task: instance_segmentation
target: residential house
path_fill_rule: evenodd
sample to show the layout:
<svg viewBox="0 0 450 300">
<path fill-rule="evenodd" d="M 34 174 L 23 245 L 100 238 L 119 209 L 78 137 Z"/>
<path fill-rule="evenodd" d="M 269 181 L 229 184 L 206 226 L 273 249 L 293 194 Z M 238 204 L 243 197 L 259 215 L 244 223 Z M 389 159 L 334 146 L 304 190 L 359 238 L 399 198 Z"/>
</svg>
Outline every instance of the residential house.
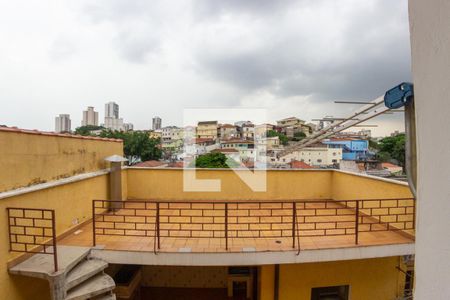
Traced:
<svg viewBox="0 0 450 300">
<path fill-rule="evenodd" d="M 242 125 L 241 130 L 241 138 L 247 140 L 253 140 L 254 138 L 255 132 L 255 128 L 254 124 L 250 123 L 246 123 Z"/>
<path fill-rule="evenodd" d="M 240 138 L 240 134 L 237 128 L 237 126 L 229 124 L 222 124 L 220 125 L 219 126 L 219 139 L 224 140 Z"/>
<path fill-rule="evenodd" d="M 333 138 L 329 139 L 326 139 L 322 142 L 332 148 L 338 148 L 342 149 L 342 159 L 345 160 L 359 161 L 368 159 L 370 155 L 368 148 L 369 144 L 367 140 L 360 139 L 342 138 Z"/>
<path fill-rule="evenodd" d="M 200 121 L 202 122 L 198 122 L 196 133 L 197 138 L 204 139 L 211 139 L 216 140 L 218 137 L 218 122 L 216 121 Z"/>
<path fill-rule="evenodd" d="M 296 133 L 302 132 L 303 133 L 307 136 L 309 136 L 313 131 L 312 127 L 308 125 L 302 120 L 295 117 L 289 117 L 291 118 L 287 118 L 277 121 L 277 126 L 281 128 L 281 132 L 287 136 L 289 138 L 294 138 Z"/>
<path fill-rule="evenodd" d="M 180 152 L 183 149 L 184 132 L 183 128 L 181 128 L 174 126 L 166 126 L 161 129 L 162 133 L 162 149 L 168 151 L 176 152 Z"/>
<path fill-rule="evenodd" d="M 309 165 L 319 167 L 323 167 L 336 165 L 340 163 L 342 159 L 342 148 L 333 148 L 326 145 L 322 145 L 317 147 L 306 147 L 292 152 L 282 157 L 278 158 L 272 158 L 270 162 L 277 165 L 281 164 L 285 164 L 289 163 L 294 160 L 297 161 L 301 161 L 306 163 Z"/>
<path fill-rule="evenodd" d="M 258 125 L 255 125 L 254 132 L 256 140 L 257 139 L 259 139 L 267 137 L 267 132 L 271 130 L 274 130 L 274 125 L 268 124 L 262 124 Z"/>
<path fill-rule="evenodd" d="M 159 130 L 150 130 L 148 133 L 149 137 L 152 139 L 162 139 L 162 133 L 161 129 L 157 129 Z"/>
</svg>

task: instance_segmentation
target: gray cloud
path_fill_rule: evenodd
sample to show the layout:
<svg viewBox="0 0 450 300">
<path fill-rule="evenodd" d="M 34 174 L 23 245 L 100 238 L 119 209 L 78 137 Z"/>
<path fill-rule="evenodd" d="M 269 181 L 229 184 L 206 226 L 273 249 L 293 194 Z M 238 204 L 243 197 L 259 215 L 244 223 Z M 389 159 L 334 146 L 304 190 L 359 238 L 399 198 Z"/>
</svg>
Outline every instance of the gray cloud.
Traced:
<svg viewBox="0 0 450 300">
<path fill-rule="evenodd" d="M 216 17 L 222 14 L 250 14 L 254 16 L 260 14 L 267 15 L 282 12 L 294 3 L 306 2 L 310 2 L 310 0 L 276 0 L 278 1 L 270 0 L 229 0 L 225 1 L 217 0 L 197 0 L 199 1 L 194 1 L 193 10 L 196 16 L 205 18 Z"/>
<path fill-rule="evenodd" d="M 410 67 L 408 26 L 405 5 L 397 1 L 367 1 L 366 5 L 359 5 L 354 10 L 330 5 L 331 1 L 322 1 L 318 0 L 307 9 L 303 5 L 290 1 L 283 2 L 285 13 L 266 16 L 266 10 L 254 10 L 255 18 L 264 13 L 265 22 L 253 24 L 244 17 L 239 16 L 242 6 L 241 1 L 233 2 L 226 1 L 226 7 L 210 0 L 223 10 L 227 8 L 227 13 L 234 22 L 247 24 L 251 28 L 250 33 L 237 39 L 233 32 L 236 28 L 232 26 L 219 29 L 216 36 L 211 37 L 210 43 L 214 45 L 217 39 L 231 37 L 228 41 L 220 42 L 218 47 L 199 47 L 196 57 L 202 67 L 202 71 L 218 80 L 222 80 L 246 90 L 267 89 L 281 96 L 304 95 L 315 95 L 317 99 L 373 97 L 400 81 L 410 80 Z M 246 39 L 252 40 L 250 44 Z"/>
<path fill-rule="evenodd" d="M 52 1 L 43 0 L 38 3 L 26 4 L 32 7 L 24 12 L 23 6 L 13 1 L 0 12 L 0 18 L 6 22 L 0 29 L 2 81 L 11 83 L 0 90 L 0 99 L 10 99 L 0 114 L 3 123 L 25 127 L 52 130 L 55 115 L 64 112 L 72 114 L 74 126 L 78 126 L 84 106 L 93 105 L 102 113 L 105 101 L 115 100 L 120 104 L 121 114 L 127 121 L 135 123 L 136 128 L 149 128 L 151 115 L 161 115 L 166 125 L 180 125 L 183 108 L 204 107 L 267 107 L 274 115 L 273 119 L 293 115 L 307 120 L 327 114 L 343 115 L 353 108 L 332 105 L 331 99 L 372 99 L 400 81 L 410 79 L 410 58 L 407 10 L 407 1 L 377 0 L 179 0 L 129 0 L 67 1 L 55 7 Z M 21 119 L 22 107 L 31 107 L 34 114 Z"/>
</svg>

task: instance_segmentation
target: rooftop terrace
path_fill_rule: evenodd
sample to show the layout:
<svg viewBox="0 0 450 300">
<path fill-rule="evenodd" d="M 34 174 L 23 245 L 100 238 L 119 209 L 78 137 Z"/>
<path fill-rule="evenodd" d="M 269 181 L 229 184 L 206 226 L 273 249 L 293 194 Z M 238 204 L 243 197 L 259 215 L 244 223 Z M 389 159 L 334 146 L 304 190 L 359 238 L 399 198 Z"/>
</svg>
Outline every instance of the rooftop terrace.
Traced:
<svg viewBox="0 0 450 300">
<path fill-rule="evenodd" d="M 116 202 L 104 200 L 94 200 L 94 221 L 81 227 L 77 232 L 66 237 L 59 242 L 63 245 L 71 245 L 86 246 L 101 245 L 104 249 L 161 252 L 192 252 L 196 253 L 213 252 L 301 251 L 306 250 L 409 243 L 413 242 L 414 199 L 345 200 L 264 201 L 188 201 L 135 201 Z"/>
<path fill-rule="evenodd" d="M 331 170 L 267 170 L 267 190 L 255 193 L 240 178 L 242 171 L 201 169 L 196 171 L 197 179 L 216 179 L 220 181 L 220 191 L 187 191 L 184 187 L 184 174 L 195 170 L 144 168 L 124 168 L 122 172 L 122 201 L 103 200 L 108 198 L 108 175 L 104 173 L 71 180 L 65 179 L 65 183 L 47 183 L 41 188 L 35 187 L 29 192 L 18 190 L 16 197 L 10 192 L 7 199 L 21 198 L 20 202 L 14 201 L 9 207 L 24 208 L 24 212 L 10 210 L 11 250 L 24 252 L 52 241 L 52 234 L 57 237 L 57 245 L 95 247 L 99 251 L 133 252 L 148 255 L 163 254 L 215 254 L 234 255 L 254 253 L 275 253 L 301 256 L 304 251 L 362 249 L 370 257 L 411 254 L 414 237 L 415 203 L 405 183 Z M 391 246 L 398 252 L 373 252 L 369 247 L 380 247 Z M 31 216 L 27 209 L 44 210 L 48 213 L 32 217 L 32 222 L 27 218 Z M 55 212 L 49 220 L 48 211 Z M 348 258 L 359 258 L 353 254 Z"/>
</svg>

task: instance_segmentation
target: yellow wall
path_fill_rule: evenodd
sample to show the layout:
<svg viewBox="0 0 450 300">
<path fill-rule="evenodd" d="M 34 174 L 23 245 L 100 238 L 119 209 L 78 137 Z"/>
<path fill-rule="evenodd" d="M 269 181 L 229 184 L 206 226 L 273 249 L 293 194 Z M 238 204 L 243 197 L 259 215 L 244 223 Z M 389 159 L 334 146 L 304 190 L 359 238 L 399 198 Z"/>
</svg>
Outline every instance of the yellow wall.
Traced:
<svg viewBox="0 0 450 300">
<path fill-rule="evenodd" d="M 263 200 L 272 199 L 276 200 L 289 199 L 334 199 L 338 200 L 404 198 L 412 197 L 409 187 L 400 183 L 394 183 L 372 178 L 335 171 L 315 170 L 267 170 L 267 192 L 254 192 L 231 170 L 197 170 L 197 179 L 220 179 L 222 183 L 222 192 L 183 192 L 183 169 L 172 169 L 168 168 L 156 169 L 127 169 L 128 187 L 128 199 L 203 199 L 212 200 L 245 199 L 258 199 Z"/>
<path fill-rule="evenodd" d="M 187 199 L 196 200 L 200 199 L 205 200 L 239 200 L 251 199 L 266 200 L 270 199 L 275 200 L 309 199 L 327 199 L 331 197 L 331 171 L 311 171 L 303 170 L 299 171 L 275 170 L 267 172 L 267 192 L 254 192 L 231 170 L 197 170 L 197 178 L 202 179 L 221 179 L 222 183 L 222 192 L 183 192 L 183 169 L 127 169 L 128 187 L 128 199 L 170 199 L 174 200 Z"/>
<path fill-rule="evenodd" d="M 355 174 L 351 174 L 342 172 L 333 172 L 332 179 L 332 191 L 333 199 L 337 200 L 368 199 L 406 198 L 411 198 L 413 197 L 407 185 L 399 183 L 388 182 L 380 179 L 376 180 L 368 177 Z"/>
<path fill-rule="evenodd" d="M 349 299 L 356 300 L 392 300 L 399 296 L 400 288 L 404 284 L 405 276 L 396 269 L 400 262 L 400 257 L 389 257 L 385 258 L 331 262 L 320 263 L 290 264 L 280 265 L 279 282 L 279 300 L 311 300 L 311 289 L 314 287 L 322 287 L 344 285 L 350 285 Z M 261 268 L 262 278 L 267 278 L 267 284 L 262 284 L 260 289 L 261 295 L 261 300 L 266 300 L 273 299 L 274 285 L 269 281 L 273 278 L 274 266 L 264 266 Z"/>
<path fill-rule="evenodd" d="M 115 154 L 123 155 L 123 146 L 122 142 L 108 140 L 77 137 L 62 137 L 58 135 L 46 135 L 34 133 L 24 133 L 13 131 L 0 131 L 0 192 L 17 188 L 45 182 L 106 168 L 105 157 Z"/>
<path fill-rule="evenodd" d="M 14 197 L 5 198 L 0 200 L 0 211 L 4 217 L 0 218 L 0 237 L 0 299 L 17 300 L 22 299 L 30 299 L 37 300 L 49 298 L 47 281 L 41 281 L 34 279 L 25 279 L 20 276 L 10 276 L 7 271 L 7 261 L 20 255 L 20 253 L 10 253 L 8 247 L 9 243 L 7 229 L 6 207 L 42 208 L 55 209 L 57 234 L 61 234 L 69 229 L 73 226 L 72 222 L 78 219 L 79 223 L 91 218 L 92 210 L 92 199 L 107 199 L 108 195 L 108 175 L 104 175 L 89 179 L 47 189 Z M 47 291 L 44 293 L 40 292 L 43 290 Z"/>
<path fill-rule="evenodd" d="M 264 265 L 260 267 L 259 278 L 259 282 L 258 287 L 259 291 L 258 295 L 260 296 L 259 300 L 272 300 L 274 299 L 275 285 L 275 266 L 273 265 Z"/>
</svg>

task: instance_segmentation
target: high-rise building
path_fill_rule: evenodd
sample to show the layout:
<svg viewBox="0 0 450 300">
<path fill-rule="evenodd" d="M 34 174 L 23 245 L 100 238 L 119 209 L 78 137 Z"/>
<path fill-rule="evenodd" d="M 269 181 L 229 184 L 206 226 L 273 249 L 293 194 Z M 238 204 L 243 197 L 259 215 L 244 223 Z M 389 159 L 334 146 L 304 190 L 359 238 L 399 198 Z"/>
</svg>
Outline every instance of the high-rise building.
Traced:
<svg viewBox="0 0 450 300">
<path fill-rule="evenodd" d="M 98 126 L 98 112 L 96 112 L 94 111 L 94 107 L 89 106 L 86 111 L 83 111 L 82 127 L 83 126 L 91 125 L 95 126 Z"/>
<path fill-rule="evenodd" d="M 134 125 L 131 123 L 123 123 L 123 130 L 126 131 L 132 131 L 134 129 Z"/>
<path fill-rule="evenodd" d="M 105 118 L 109 117 L 117 119 L 119 118 L 119 105 L 114 102 L 109 102 L 105 104 Z"/>
<path fill-rule="evenodd" d="M 160 117 L 156 116 L 152 119 L 152 130 L 157 130 L 161 129 L 162 125 L 162 119 Z"/>
<path fill-rule="evenodd" d="M 71 130 L 71 124 L 70 115 L 68 114 L 61 114 L 55 118 L 55 132 L 70 132 Z"/>
<path fill-rule="evenodd" d="M 105 122 L 104 127 L 108 129 L 119 131 L 124 130 L 124 125 L 123 120 L 122 118 L 106 117 L 105 118 Z"/>
<path fill-rule="evenodd" d="M 123 126 L 123 119 L 119 117 L 119 105 L 114 102 L 109 102 L 105 104 L 105 122 L 104 124 L 105 128 L 118 131 L 124 129 Z"/>
</svg>

